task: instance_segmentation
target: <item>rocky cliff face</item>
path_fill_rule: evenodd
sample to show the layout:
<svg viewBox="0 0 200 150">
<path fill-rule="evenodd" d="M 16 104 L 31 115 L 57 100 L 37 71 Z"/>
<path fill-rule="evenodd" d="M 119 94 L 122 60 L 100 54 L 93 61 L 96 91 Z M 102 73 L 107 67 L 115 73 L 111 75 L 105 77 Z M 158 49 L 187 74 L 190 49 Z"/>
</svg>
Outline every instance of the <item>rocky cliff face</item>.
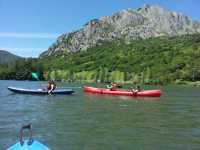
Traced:
<svg viewBox="0 0 200 150">
<path fill-rule="evenodd" d="M 149 5 L 145 5 L 137 10 L 131 9 L 123 10 L 119 12 L 115 13 L 111 16 L 105 16 L 99 19 L 95 19 L 90 21 L 84 25 L 81 29 L 75 32 L 67 33 L 60 36 L 54 44 L 50 46 L 48 50 L 41 54 L 41 56 L 48 56 L 54 54 L 58 52 L 75 52 L 83 50 L 87 50 L 88 48 L 106 41 L 110 41 L 123 38 L 128 42 L 129 41 L 135 39 L 143 39 L 151 37 L 156 37 L 165 35 L 170 36 L 174 36 L 178 35 L 189 34 L 200 33 L 200 23 L 192 21 L 191 19 L 178 13 L 169 11 L 162 8 L 156 5 L 151 6 Z"/>
</svg>

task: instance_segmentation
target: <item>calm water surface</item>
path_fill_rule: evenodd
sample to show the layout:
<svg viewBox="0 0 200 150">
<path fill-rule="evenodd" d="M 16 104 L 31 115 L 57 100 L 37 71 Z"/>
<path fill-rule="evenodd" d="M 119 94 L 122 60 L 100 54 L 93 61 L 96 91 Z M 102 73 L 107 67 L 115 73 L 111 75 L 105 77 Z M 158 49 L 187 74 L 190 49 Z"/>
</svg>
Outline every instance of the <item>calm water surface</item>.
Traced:
<svg viewBox="0 0 200 150">
<path fill-rule="evenodd" d="M 11 86 L 34 88 L 40 88 L 40 82 L 18 81 L 0 81 L 0 149 L 10 146 L 18 141 L 18 133 L 21 126 L 28 123 L 32 123 L 33 127 L 33 137 L 46 145 L 53 150 L 180 150 L 193 150 L 200 149 L 200 88 L 195 87 L 179 86 L 151 87 L 145 87 L 148 89 L 161 88 L 163 92 L 161 98 L 141 99 L 136 99 L 129 97 L 114 96 L 98 95 L 84 94 L 80 88 L 75 89 L 75 94 L 66 96 L 35 96 L 31 95 L 15 94 L 7 90 L 7 86 Z M 63 84 L 62 86 L 82 86 L 80 85 L 75 85 Z"/>
</svg>

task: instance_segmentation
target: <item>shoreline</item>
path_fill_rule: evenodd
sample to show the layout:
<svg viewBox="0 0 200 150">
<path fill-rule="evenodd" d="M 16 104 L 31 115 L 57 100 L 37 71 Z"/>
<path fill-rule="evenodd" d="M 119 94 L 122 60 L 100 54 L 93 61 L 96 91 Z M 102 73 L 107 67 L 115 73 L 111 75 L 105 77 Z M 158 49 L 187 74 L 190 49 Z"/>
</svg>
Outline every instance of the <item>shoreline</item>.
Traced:
<svg viewBox="0 0 200 150">
<path fill-rule="evenodd" d="M 139 85 L 137 84 L 144 86 L 160 86 L 175 85 L 184 85 L 196 87 L 200 87 L 200 81 L 191 81 L 181 80 L 177 80 L 172 83 L 156 84 L 147 83 L 147 84 L 138 83 L 134 83 L 131 81 L 114 81 L 117 83 L 123 85 Z M 100 84 L 109 84 L 109 82 L 96 82 L 85 80 L 79 81 L 75 81 L 59 80 L 54 80 L 57 82 L 64 83 L 79 84 L 77 83 L 82 84 L 93 84 L 91 83 Z M 0 81 L 22 81 L 37 82 L 46 82 L 49 80 L 39 80 L 41 81 L 33 80 L 16 80 L 12 79 L 4 80 L 0 79 Z"/>
</svg>

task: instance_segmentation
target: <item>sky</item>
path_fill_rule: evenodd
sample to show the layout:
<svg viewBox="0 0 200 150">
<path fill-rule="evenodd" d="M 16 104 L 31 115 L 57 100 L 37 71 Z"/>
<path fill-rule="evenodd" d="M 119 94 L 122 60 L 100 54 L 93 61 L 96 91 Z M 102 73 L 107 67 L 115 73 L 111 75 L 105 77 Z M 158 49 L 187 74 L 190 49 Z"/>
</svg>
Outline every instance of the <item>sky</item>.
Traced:
<svg viewBox="0 0 200 150">
<path fill-rule="evenodd" d="M 109 16 L 118 11 L 124 9 L 131 8 L 135 9 L 141 7 L 145 4 L 156 4 L 168 10 L 176 11 L 193 19 L 193 20 L 200 21 L 200 12 L 199 8 L 200 4 L 200 0 L 69 0 L 4 0 L 0 0 L 0 49 L 3 49 L 20 56 L 27 57 L 38 57 L 38 55 L 48 49 L 48 47 L 55 42 L 58 36 L 64 33 L 71 32 L 77 30 L 83 26 L 87 22 L 92 19 L 97 18 L 104 16 Z"/>
</svg>

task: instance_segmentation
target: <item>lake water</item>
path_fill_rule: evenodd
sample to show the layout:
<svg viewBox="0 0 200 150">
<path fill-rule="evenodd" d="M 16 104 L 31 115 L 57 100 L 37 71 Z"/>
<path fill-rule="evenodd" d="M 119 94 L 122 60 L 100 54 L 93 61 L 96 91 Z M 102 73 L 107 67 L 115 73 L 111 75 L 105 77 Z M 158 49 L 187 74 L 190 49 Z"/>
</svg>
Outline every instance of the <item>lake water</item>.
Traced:
<svg viewBox="0 0 200 150">
<path fill-rule="evenodd" d="M 32 123 L 33 129 L 33 138 L 38 140 L 53 150 L 193 150 L 200 149 L 200 88 L 194 87 L 180 86 L 144 87 L 148 89 L 160 88 L 164 94 L 159 98 L 142 98 L 138 99 L 130 97 L 84 94 L 81 88 L 74 89 L 76 94 L 64 96 L 37 96 L 31 95 L 15 94 L 7 90 L 7 86 L 11 86 L 34 88 L 40 88 L 40 82 L 20 81 L 0 81 L 0 150 L 17 142 L 19 130 L 21 126 L 28 123 Z M 79 87 L 83 85 L 77 84 L 65 84 L 63 83 L 58 86 L 70 86 Z"/>
</svg>

